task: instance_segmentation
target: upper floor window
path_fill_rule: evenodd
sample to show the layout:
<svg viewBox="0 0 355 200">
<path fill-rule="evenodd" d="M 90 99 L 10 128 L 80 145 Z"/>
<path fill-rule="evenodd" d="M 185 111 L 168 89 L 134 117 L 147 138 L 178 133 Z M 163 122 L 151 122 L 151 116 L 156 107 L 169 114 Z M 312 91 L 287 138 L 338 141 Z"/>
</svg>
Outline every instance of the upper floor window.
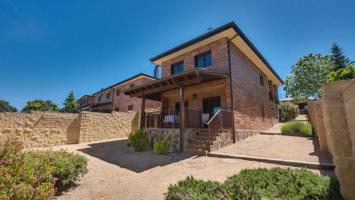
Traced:
<svg viewBox="0 0 355 200">
<path fill-rule="evenodd" d="M 111 97 L 111 92 L 110 92 L 106 94 L 106 99 L 110 99 Z"/>
<path fill-rule="evenodd" d="M 128 111 L 133 111 L 133 105 L 129 105 L 128 107 Z"/>
<path fill-rule="evenodd" d="M 264 84 L 264 78 L 261 74 L 259 77 L 260 81 L 259 79 L 260 83 L 260 85 L 264 86 L 265 82 Z"/>
<path fill-rule="evenodd" d="M 183 61 L 176 63 L 171 66 L 171 75 L 175 75 L 183 72 L 184 70 L 184 65 Z"/>
<path fill-rule="evenodd" d="M 98 102 L 100 102 L 102 98 L 102 96 L 101 94 L 98 98 Z"/>
<path fill-rule="evenodd" d="M 119 96 L 121 91 L 122 90 L 117 89 L 119 90 L 116 90 L 116 96 Z"/>
<path fill-rule="evenodd" d="M 195 67 L 198 68 L 202 68 L 212 65 L 212 60 L 211 51 L 207 51 L 209 52 L 206 52 L 202 54 L 195 56 Z"/>
</svg>

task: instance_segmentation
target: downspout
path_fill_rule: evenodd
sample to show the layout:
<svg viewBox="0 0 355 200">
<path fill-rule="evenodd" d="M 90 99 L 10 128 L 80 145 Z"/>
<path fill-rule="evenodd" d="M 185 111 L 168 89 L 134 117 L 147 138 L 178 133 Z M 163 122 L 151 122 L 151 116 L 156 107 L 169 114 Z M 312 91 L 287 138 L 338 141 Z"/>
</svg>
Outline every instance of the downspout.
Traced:
<svg viewBox="0 0 355 200">
<path fill-rule="evenodd" d="M 232 122 L 233 130 L 232 128 L 233 139 L 233 143 L 237 142 L 236 141 L 235 127 L 234 112 L 234 103 L 233 92 L 232 75 L 231 59 L 230 52 L 230 42 L 235 38 L 238 36 L 238 32 L 237 34 L 227 41 L 228 55 L 229 66 L 230 76 L 229 75 L 230 81 L 230 92 L 231 104 L 232 114 L 233 112 Z"/>
</svg>

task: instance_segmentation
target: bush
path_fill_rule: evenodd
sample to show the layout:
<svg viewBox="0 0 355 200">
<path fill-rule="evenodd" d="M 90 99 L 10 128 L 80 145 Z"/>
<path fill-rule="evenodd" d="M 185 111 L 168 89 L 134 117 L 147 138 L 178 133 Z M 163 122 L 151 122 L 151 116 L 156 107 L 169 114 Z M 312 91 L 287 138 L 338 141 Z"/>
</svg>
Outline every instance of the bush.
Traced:
<svg viewBox="0 0 355 200">
<path fill-rule="evenodd" d="M 352 65 L 345 67 L 337 70 L 337 71 L 330 72 L 327 76 L 327 83 L 331 83 L 336 81 L 341 80 L 351 79 L 355 77 L 355 70 L 354 66 L 350 66 Z"/>
<path fill-rule="evenodd" d="M 60 151 L 32 151 L 26 152 L 24 157 L 25 159 L 25 163 L 35 169 L 40 165 L 44 164 L 49 166 L 51 170 L 51 173 L 56 180 L 55 185 L 58 190 L 64 190 L 68 188 L 76 183 L 80 176 L 84 175 L 87 171 L 87 159 L 82 156 L 77 154 L 71 153 L 62 150 Z"/>
<path fill-rule="evenodd" d="M 156 142 L 155 142 L 153 147 L 154 153 L 159 154 L 167 154 L 170 147 L 170 141 L 168 140 L 161 140 Z"/>
<path fill-rule="evenodd" d="M 312 135 L 312 125 L 308 122 L 293 121 L 285 124 L 281 127 L 281 133 L 287 135 L 299 135 L 311 137 Z"/>
<path fill-rule="evenodd" d="M 137 130 L 129 135 L 128 140 L 129 138 L 129 141 L 135 150 L 136 151 L 138 152 L 146 150 L 148 145 L 148 137 L 144 132 L 144 130 L 140 129 Z"/>
<path fill-rule="evenodd" d="M 72 185 L 78 180 L 79 176 L 85 174 L 87 162 L 84 157 L 63 151 L 56 152 L 52 151 L 44 151 L 46 152 L 37 151 L 23 152 L 21 144 L 14 140 L 8 140 L 0 150 L 0 199 L 54 199 L 55 192 Z"/>
<path fill-rule="evenodd" d="M 243 170 L 237 175 L 230 177 L 223 183 L 207 181 L 197 180 L 192 177 L 188 177 L 184 180 L 175 185 L 171 185 L 165 195 L 166 199 L 172 200 L 173 199 L 236 199 L 241 200 L 280 199 L 286 199 L 301 200 L 305 199 L 322 200 L 342 200 L 339 189 L 339 185 L 336 179 L 332 177 L 324 177 L 313 173 L 304 169 L 283 169 L 279 168 L 267 169 L 259 168 L 261 169 L 249 169 Z"/>
<path fill-rule="evenodd" d="M 290 103 L 285 103 L 281 102 L 280 105 L 280 120 L 283 122 L 293 120 L 296 118 L 298 110 L 297 107 L 297 105 Z"/>
</svg>

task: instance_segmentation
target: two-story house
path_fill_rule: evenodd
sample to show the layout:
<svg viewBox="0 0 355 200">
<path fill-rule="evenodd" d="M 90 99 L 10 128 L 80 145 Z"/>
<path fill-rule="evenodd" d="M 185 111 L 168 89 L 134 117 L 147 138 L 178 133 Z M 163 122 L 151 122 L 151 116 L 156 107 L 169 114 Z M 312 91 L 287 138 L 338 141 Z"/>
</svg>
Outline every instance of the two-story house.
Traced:
<svg viewBox="0 0 355 200">
<path fill-rule="evenodd" d="M 157 79 L 154 77 L 142 73 L 127 79 L 105 88 L 91 95 L 85 95 L 78 100 L 78 105 L 80 110 L 90 111 L 97 112 L 107 112 L 118 111 L 122 112 L 135 111 L 139 111 L 141 108 L 141 102 L 140 98 L 135 97 L 131 97 L 122 93 L 123 90 L 131 87 L 140 85 Z M 148 100 L 150 101 L 145 102 L 145 109 L 160 109 L 160 102 L 152 100 Z"/>
<path fill-rule="evenodd" d="M 161 113 L 153 115 L 144 113 L 144 108 L 142 112 L 141 127 L 145 128 L 150 138 L 154 140 L 160 135 L 168 134 L 167 138 L 178 138 L 178 141 L 173 141 L 174 150 L 186 151 L 200 154 L 210 150 L 221 147 L 269 128 L 278 121 L 278 93 L 277 89 L 283 82 L 267 61 L 233 21 L 231 22 L 151 58 L 151 62 L 161 67 L 162 78 L 158 80 L 152 80 L 125 90 L 125 94 L 141 98 L 143 105 L 146 100 L 156 100 L 161 102 Z"/>
</svg>

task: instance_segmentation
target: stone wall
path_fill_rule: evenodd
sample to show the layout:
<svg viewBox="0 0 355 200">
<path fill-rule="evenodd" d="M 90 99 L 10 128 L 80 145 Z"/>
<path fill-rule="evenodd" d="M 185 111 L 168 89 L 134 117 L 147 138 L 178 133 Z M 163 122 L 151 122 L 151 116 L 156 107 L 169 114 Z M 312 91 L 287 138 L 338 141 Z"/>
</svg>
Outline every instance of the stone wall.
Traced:
<svg viewBox="0 0 355 200">
<path fill-rule="evenodd" d="M 132 127 L 132 122 L 136 116 L 136 112 L 123 112 L 103 113 L 83 112 L 81 115 L 80 138 L 80 142 L 86 142 L 118 138 L 123 138 L 127 137 L 131 130 L 138 127 Z"/>
<path fill-rule="evenodd" d="M 221 131 L 216 137 L 215 139 L 210 146 L 210 151 L 215 151 L 219 149 L 229 145 L 233 143 L 233 134 L 232 130 L 228 129 Z"/>
<path fill-rule="evenodd" d="M 172 143 L 171 144 L 169 151 L 170 153 L 179 151 L 180 138 L 179 137 L 180 129 L 168 128 L 149 128 L 145 130 L 147 134 L 149 139 L 149 145 L 152 150 L 154 142 L 161 140 L 168 140 Z M 190 128 L 186 128 L 184 134 L 184 147 L 186 147 L 193 139 L 198 131 L 198 129 Z"/>
<path fill-rule="evenodd" d="M 310 114 L 310 119 L 313 125 L 322 148 L 324 150 L 328 149 L 333 157 L 333 162 L 336 167 L 335 171 L 341 186 L 341 192 L 344 198 L 350 200 L 355 199 L 355 150 L 354 152 L 355 141 L 355 79 L 352 80 L 338 81 L 334 83 L 323 85 L 322 89 L 323 95 L 321 99 L 314 101 L 308 101 L 308 106 Z"/>
<path fill-rule="evenodd" d="M 31 113 L 0 113 L 0 145 L 5 142 L 8 138 L 15 138 L 23 142 L 25 147 L 41 147 L 68 144 L 98 140 L 127 137 L 128 133 L 133 129 L 137 128 L 138 126 L 137 114 L 135 112 L 129 113 L 123 113 L 115 112 L 111 114 L 107 113 L 98 113 L 84 112 L 79 114 L 61 113 L 37 112 Z"/>
</svg>

